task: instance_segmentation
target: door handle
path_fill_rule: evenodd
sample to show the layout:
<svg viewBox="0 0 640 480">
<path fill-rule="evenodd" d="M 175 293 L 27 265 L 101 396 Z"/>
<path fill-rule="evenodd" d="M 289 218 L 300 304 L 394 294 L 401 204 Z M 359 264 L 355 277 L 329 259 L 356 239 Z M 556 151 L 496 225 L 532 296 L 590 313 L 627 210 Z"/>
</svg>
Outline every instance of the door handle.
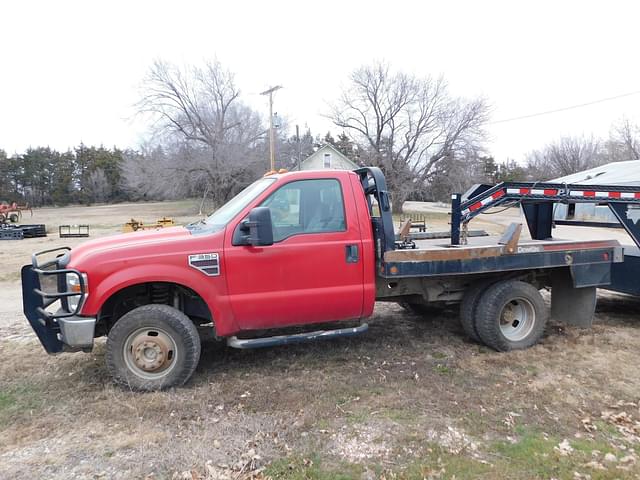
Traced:
<svg viewBox="0 0 640 480">
<path fill-rule="evenodd" d="M 349 263 L 357 263 L 359 260 L 359 252 L 358 245 L 346 245 L 345 249 L 346 251 L 346 262 Z"/>
</svg>

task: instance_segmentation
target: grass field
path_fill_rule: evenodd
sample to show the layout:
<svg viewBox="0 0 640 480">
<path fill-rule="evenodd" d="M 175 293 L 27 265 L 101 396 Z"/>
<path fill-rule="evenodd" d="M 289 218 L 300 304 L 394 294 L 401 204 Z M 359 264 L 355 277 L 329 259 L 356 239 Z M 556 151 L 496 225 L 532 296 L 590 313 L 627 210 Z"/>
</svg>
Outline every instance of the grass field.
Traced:
<svg viewBox="0 0 640 480">
<path fill-rule="evenodd" d="M 69 243 L 52 234 L 47 238 L 0 243 L 5 268 L 0 281 L 0 457 L 0 479 L 58 478 L 240 479 L 245 478 L 320 479 L 462 479 L 473 478 L 500 479 L 639 479 L 638 450 L 640 446 L 640 370 L 635 366 L 640 345 L 639 301 L 602 293 L 593 330 L 581 330 L 550 323 L 542 343 L 526 351 L 499 354 L 464 339 L 454 308 L 435 311 L 425 319 L 408 313 L 395 304 L 378 304 L 367 333 L 357 338 L 252 351 L 233 350 L 214 343 L 206 344 L 195 377 L 183 388 L 153 393 L 135 393 L 112 385 L 104 365 L 105 341 L 99 340 L 93 352 L 46 356 L 22 316 L 17 271 L 33 250 Z M 93 237 L 115 233 L 130 217 L 151 221 L 166 214 L 183 223 L 197 218 L 197 202 L 186 201 L 35 210 L 33 223 L 46 223 L 52 232 L 62 223 L 90 223 Z M 427 218 L 436 228 L 446 227 L 447 217 L 437 213 Z"/>
</svg>

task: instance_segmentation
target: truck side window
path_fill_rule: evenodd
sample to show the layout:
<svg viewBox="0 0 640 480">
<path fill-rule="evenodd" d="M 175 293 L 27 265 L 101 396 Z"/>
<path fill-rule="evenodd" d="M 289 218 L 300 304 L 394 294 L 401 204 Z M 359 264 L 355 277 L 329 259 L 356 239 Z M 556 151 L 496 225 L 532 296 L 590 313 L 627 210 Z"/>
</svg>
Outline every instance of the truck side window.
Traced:
<svg viewBox="0 0 640 480">
<path fill-rule="evenodd" d="M 297 234 L 337 232 L 346 230 L 343 195 L 339 182 L 334 179 L 318 179 L 316 180 L 302 180 L 289 183 L 278 189 L 262 202 L 262 206 L 270 207 L 274 233 L 274 242 L 280 241 Z"/>
</svg>

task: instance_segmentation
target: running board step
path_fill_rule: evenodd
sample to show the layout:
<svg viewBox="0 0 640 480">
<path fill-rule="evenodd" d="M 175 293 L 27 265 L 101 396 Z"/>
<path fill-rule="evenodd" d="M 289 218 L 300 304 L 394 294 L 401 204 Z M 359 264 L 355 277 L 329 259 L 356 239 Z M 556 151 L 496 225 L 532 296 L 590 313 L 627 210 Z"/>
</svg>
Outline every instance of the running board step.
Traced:
<svg viewBox="0 0 640 480">
<path fill-rule="evenodd" d="M 357 327 L 345 328 L 333 330 L 322 330 L 305 333 L 248 339 L 239 339 L 235 336 L 227 338 L 227 345 L 233 348 L 246 349 L 260 348 L 307 342 L 324 339 L 331 339 L 339 337 L 348 337 L 357 335 L 368 330 L 368 324 L 365 323 Z"/>
</svg>

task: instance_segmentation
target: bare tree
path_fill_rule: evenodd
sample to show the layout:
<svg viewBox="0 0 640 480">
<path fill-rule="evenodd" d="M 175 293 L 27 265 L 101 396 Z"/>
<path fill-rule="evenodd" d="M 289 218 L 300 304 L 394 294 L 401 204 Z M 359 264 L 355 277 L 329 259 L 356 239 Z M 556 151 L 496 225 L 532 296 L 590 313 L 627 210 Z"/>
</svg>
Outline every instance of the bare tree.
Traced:
<svg viewBox="0 0 640 480">
<path fill-rule="evenodd" d="M 436 163 L 433 169 L 432 181 L 426 190 L 427 196 L 421 200 L 450 201 L 452 192 L 464 192 L 471 186 L 476 183 L 489 183 L 483 174 L 481 162 L 474 156 L 469 157 L 451 158 L 446 158 L 441 161 Z"/>
<path fill-rule="evenodd" d="M 628 118 L 624 118 L 613 126 L 610 141 L 614 150 L 611 161 L 619 161 L 640 159 L 640 129 L 638 125 L 632 124 Z"/>
<path fill-rule="evenodd" d="M 600 141 L 592 137 L 564 137 L 559 140 L 548 145 L 541 150 L 535 150 L 528 155 L 527 166 L 530 174 L 534 177 L 544 180 L 567 175 L 598 166 L 606 161 L 601 154 Z"/>
<path fill-rule="evenodd" d="M 214 201 L 221 203 L 258 174 L 257 163 L 265 132 L 260 115 L 239 101 L 239 91 L 235 85 L 233 75 L 216 61 L 207 63 L 202 67 L 181 68 L 159 60 L 154 63 L 142 84 L 143 94 L 137 105 L 139 112 L 150 115 L 154 121 L 154 132 L 169 148 L 169 154 L 163 161 L 160 157 L 153 160 L 164 164 L 164 171 L 153 170 L 153 177 L 164 176 L 162 180 L 166 189 L 167 181 L 173 182 L 172 190 L 208 190 L 214 197 Z M 253 169 L 252 174 L 247 175 L 248 171 Z"/>
<path fill-rule="evenodd" d="M 106 201 L 111 193 L 111 186 L 107 177 L 103 169 L 97 168 L 89 174 L 88 180 L 89 192 L 91 199 L 95 202 L 102 202 Z"/>
<path fill-rule="evenodd" d="M 362 150 L 361 160 L 365 163 L 381 167 L 387 176 L 393 200 L 394 211 L 401 211 L 402 204 L 413 192 L 424 187 L 434 173 L 434 166 L 443 159 L 465 156 L 478 151 L 484 138 L 483 126 L 488 117 L 488 108 L 483 99 L 466 100 L 452 97 L 443 78 L 420 78 L 400 72 L 392 72 L 388 64 L 379 63 L 359 68 L 351 74 L 348 85 L 337 102 L 332 107 L 329 116 L 332 121 L 352 137 Z"/>
</svg>

